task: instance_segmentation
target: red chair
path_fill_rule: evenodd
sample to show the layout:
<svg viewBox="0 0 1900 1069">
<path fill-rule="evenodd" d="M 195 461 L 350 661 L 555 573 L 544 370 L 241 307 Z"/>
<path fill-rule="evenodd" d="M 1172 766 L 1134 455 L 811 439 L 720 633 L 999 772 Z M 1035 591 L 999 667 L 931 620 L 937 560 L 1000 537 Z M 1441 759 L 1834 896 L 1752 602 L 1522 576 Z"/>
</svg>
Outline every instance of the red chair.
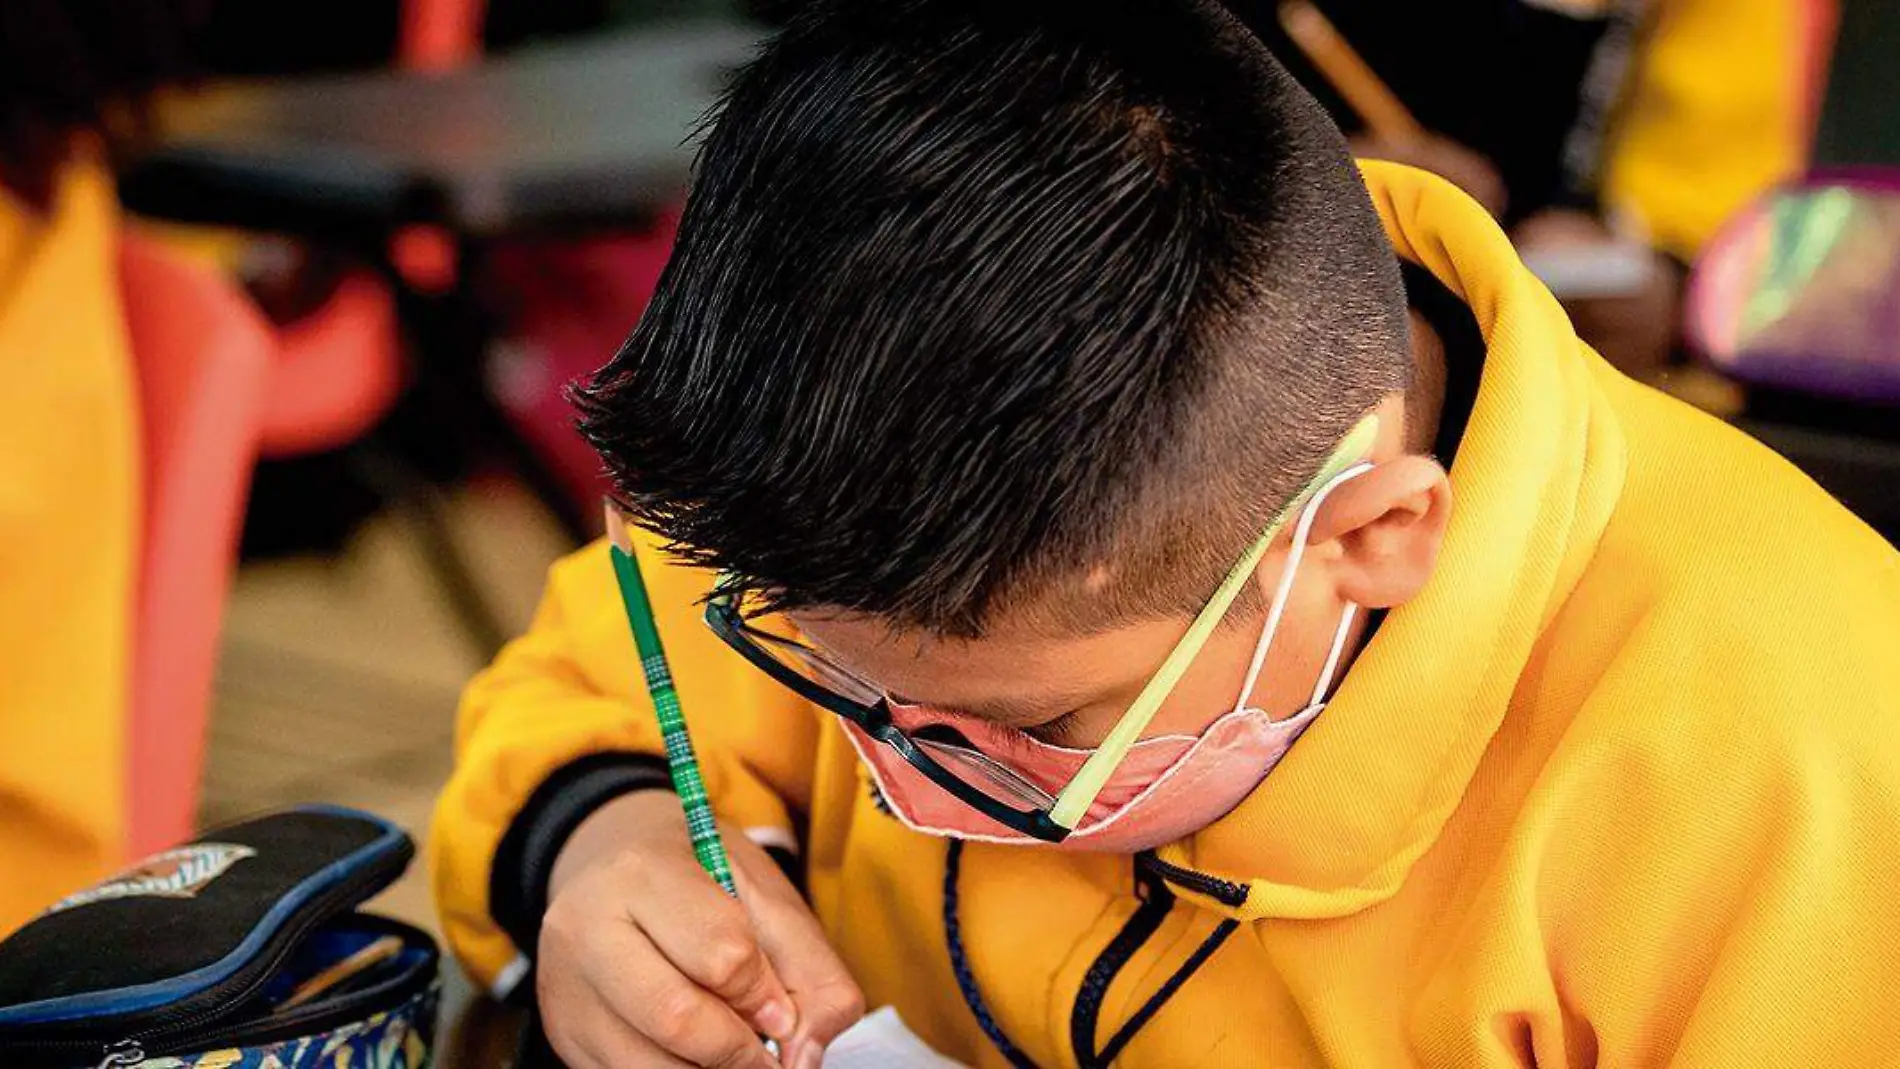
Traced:
<svg viewBox="0 0 1900 1069">
<path fill-rule="evenodd" d="M 345 273 L 326 302 L 297 321 L 278 328 L 278 355 L 267 392 L 261 435 L 261 454 L 273 459 L 339 449 L 366 436 L 394 406 L 403 386 L 404 369 L 395 299 L 383 281 L 367 268 Z M 484 0 L 404 0 L 395 62 L 404 69 L 435 73 L 463 65 L 480 54 Z M 406 275 L 422 276 L 420 283 L 432 290 L 446 287 L 454 271 L 453 254 L 436 234 L 407 234 L 397 257 Z"/>
<path fill-rule="evenodd" d="M 395 407 L 410 379 L 396 297 L 388 281 L 367 266 L 345 270 L 322 305 L 277 329 L 277 355 L 266 390 L 259 449 L 263 458 L 284 459 L 346 449 L 356 479 L 398 513 L 422 545 L 422 556 L 482 659 L 493 656 L 507 635 L 453 535 L 445 500 L 436 488 L 378 440 L 378 428 Z M 403 0 L 396 66 L 432 74 L 465 64 L 480 55 L 485 0 Z M 456 252 L 446 234 L 421 226 L 396 235 L 389 261 L 406 286 L 418 293 L 439 294 L 455 284 Z"/>
<path fill-rule="evenodd" d="M 403 386 L 404 366 L 395 301 L 386 284 L 366 269 L 345 273 L 323 305 L 311 314 L 276 328 L 276 354 L 267 385 L 260 434 L 260 453 L 267 458 L 287 458 L 338 449 L 366 436 L 394 406 Z"/>
<path fill-rule="evenodd" d="M 392 410 L 403 388 L 404 367 L 395 299 L 381 278 L 365 267 L 345 272 L 322 304 L 277 329 L 276 356 L 265 395 L 260 453 L 267 458 L 286 458 L 339 449 L 364 437 Z M 438 72 L 462 65 L 479 55 L 485 0 L 403 0 L 395 65 L 413 71 Z M 451 249 L 429 246 L 428 235 L 419 235 L 422 250 L 410 254 L 429 289 L 443 288 L 453 270 Z"/>
<path fill-rule="evenodd" d="M 139 857 L 189 838 L 195 825 L 220 625 L 235 561 L 273 351 L 272 329 L 242 293 L 212 271 L 181 260 L 154 242 L 128 234 L 122 241 L 118 266 L 127 328 L 139 376 L 143 422 L 145 510 L 131 658 L 127 857 Z"/>
<path fill-rule="evenodd" d="M 486 12 L 486 0 L 404 0 L 397 46 L 399 64 L 411 70 L 438 71 L 453 69 L 472 61 L 481 51 L 483 22 Z"/>
<path fill-rule="evenodd" d="M 219 633 L 236 557 L 253 466 L 258 455 L 292 456 L 338 448 L 365 437 L 393 406 L 402 388 L 403 366 L 394 300 L 387 287 L 368 270 L 347 275 L 322 307 L 298 322 L 274 329 L 243 293 L 220 276 L 175 256 L 155 242 L 130 233 L 122 240 L 119 269 L 127 326 L 140 377 L 145 449 L 145 520 L 133 636 L 128 783 L 127 856 L 137 858 L 190 837 L 195 826 Z M 479 54 L 482 0 L 407 0 L 398 62 L 412 69 L 442 71 Z"/>
</svg>

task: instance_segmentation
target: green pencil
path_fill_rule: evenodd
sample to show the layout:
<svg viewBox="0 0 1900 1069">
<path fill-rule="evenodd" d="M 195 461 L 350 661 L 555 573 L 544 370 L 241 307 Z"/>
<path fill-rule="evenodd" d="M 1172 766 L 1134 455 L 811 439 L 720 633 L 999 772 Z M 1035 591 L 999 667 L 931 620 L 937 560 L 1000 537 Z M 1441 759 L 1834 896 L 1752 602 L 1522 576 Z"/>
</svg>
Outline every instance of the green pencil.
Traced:
<svg viewBox="0 0 1900 1069">
<path fill-rule="evenodd" d="M 610 505 L 606 512 L 612 562 L 644 676 L 662 734 L 670 773 L 685 815 L 690 840 L 699 864 L 728 894 L 737 897 L 730 861 L 722 843 L 663 649 L 653 611 L 626 526 L 618 511 Z"/>
</svg>

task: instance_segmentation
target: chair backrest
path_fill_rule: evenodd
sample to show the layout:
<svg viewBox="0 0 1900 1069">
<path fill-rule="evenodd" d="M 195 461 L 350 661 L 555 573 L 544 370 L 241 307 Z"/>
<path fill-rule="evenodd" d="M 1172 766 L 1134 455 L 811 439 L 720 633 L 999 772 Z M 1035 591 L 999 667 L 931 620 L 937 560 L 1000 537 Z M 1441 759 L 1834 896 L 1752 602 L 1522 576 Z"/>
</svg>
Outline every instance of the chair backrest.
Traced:
<svg viewBox="0 0 1900 1069">
<path fill-rule="evenodd" d="M 301 456 L 336 449 L 362 438 L 394 407 L 402 388 L 403 360 L 395 298 L 384 281 L 364 268 L 345 273 L 324 305 L 298 320 L 275 327 L 275 354 L 265 404 L 259 451 L 266 459 Z"/>
<path fill-rule="evenodd" d="M 464 66 L 480 54 L 487 0 L 403 0 L 396 56 L 399 65 L 410 70 L 437 72 Z"/>
<path fill-rule="evenodd" d="M 120 246 L 120 280 L 128 332 L 139 375 L 143 421 L 145 510 L 132 648 L 130 738 L 128 744 L 128 854 L 134 858 L 188 838 L 195 823 L 219 634 L 255 457 L 260 416 L 274 342 L 268 325 L 242 292 L 208 269 L 186 262 L 150 240 L 128 233 Z"/>
</svg>

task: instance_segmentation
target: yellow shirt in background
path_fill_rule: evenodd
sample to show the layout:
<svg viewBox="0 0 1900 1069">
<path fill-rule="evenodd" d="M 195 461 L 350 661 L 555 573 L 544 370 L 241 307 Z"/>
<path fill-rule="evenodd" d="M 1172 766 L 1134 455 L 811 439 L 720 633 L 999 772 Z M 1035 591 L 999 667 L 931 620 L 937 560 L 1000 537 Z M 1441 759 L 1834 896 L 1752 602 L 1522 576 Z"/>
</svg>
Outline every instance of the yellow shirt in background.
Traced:
<svg viewBox="0 0 1900 1069">
<path fill-rule="evenodd" d="M 1619 107 L 1604 178 L 1604 205 L 1634 217 L 1655 247 L 1689 264 L 1724 221 L 1772 185 L 1799 172 L 1805 162 L 1812 131 L 1805 128 L 1809 104 L 1808 66 L 1813 9 L 1831 0 L 1652 0 L 1650 22 Z"/>
<path fill-rule="evenodd" d="M 97 167 L 75 164 L 62 181 L 48 213 L 36 213 L 0 190 L 0 932 L 11 931 L 58 898 L 102 875 L 123 858 L 128 658 L 140 508 L 138 389 L 121 311 L 116 262 L 117 204 L 110 181 Z"/>
<path fill-rule="evenodd" d="M 1474 408 L 1450 474 L 1456 500 L 1440 563 L 1422 595 L 1392 612 L 1347 673 L 1336 697 L 1256 792 L 1213 826 L 1159 852 L 1177 899 L 1107 984 L 1092 1040 L 1099 1048 L 1225 920 L 1238 927 L 1124 1049 L 1120 1069 L 1265 1066 L 1680 1067 L 1892 1065 L 1900 1054 L 1900 1015 L 1891 1012 L 1900 939 L 1900 555 L 1796 470 L 1735 430 L 1624 377 L 1587 349 L 1484 211 L 1439 180 L 1392 164 L 1365 164 L 1366 178 L 1398 253 L 1430 270 L 1472 308 L 1488 347 Z M 890 1004 L 938 1050 L 986 1069 L 1005 1064 L 959 996 L 944 932 L 946 846 L 881 812 L 843 731 L 729 652 L 698 620 L 711 577 L 663 562 L 651 541 L 639 547 L 715 808 L 735 824 L 801 835 L 813 908 L 873 1005 Z M 552 770 L 595 751 L 663 752 L 604 551 L 597 545 L 556 566 L 534 627 L 469 687 L 458 728 L 456 770 L 439 804 L 429 847 L 437 897 L 452 946 L 484 983 L 506 974 L 518 951 L 488 916 L 491 859 L 513 816 Z M 1041 1067 L 1075 1067 L 1072 1028 L 1088 975 L 1143 908 L 1127 858 L 971 843 L 962 853 L 958 918 L 972 971 L 1004 1031 Z"/>
</svg>

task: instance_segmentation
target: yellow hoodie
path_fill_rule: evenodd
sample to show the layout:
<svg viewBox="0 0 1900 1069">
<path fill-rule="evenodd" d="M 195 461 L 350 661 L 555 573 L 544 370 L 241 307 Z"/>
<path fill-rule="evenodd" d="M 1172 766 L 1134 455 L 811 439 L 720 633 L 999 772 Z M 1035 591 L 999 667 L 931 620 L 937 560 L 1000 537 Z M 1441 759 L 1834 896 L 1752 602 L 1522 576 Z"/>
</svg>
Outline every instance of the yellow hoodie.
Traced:
<svg viewBox="0 0 1900 1069">
<path fill-rule="evenodd" d="M 100 168 L 83 163 L 69 166 L 47 213 L 31 211 L 0 189 L 0 934 L 10 931 L 64 894 L 97 878 L 123 860 L 126 685 L 140 503 L 137 386 L 120 304 L 116 262 L 117 203 L 110 181 Z"/>
<path fill-rule="evenodd" d="M 1440 181 L 1393 165 L 1367 165 L 1366 176 L 1399 254 L 1424 266 L 1469 304 L 1489 344 L 1476 402 L 1451 475 L 1457 501 L 1441 564 L 1422 596 L 1392 613 L 1352 667 L 1336 697 L 1274 773 L 1238 809 L 1134 875 L 1129 859 L 972 844 L 960 851 L 957 914 L 971 972 L 1003 1030 L 1037 1066 L 1078 1066 L 1077 1043 L 1095 1051 L 1223 925 L 1227 937 L 1113 1061 L 1117 1066 L 1867 1066 L 1900 1058 L 1900 1015 L 1889 1012 L 1900 921 L 1900 556 L 1799 473 L 1735 431 L 1622 377 L 1583 346 L 1487 216 Z M 982 1067 L 1005 1065 L 959 994 L 944 929 L 947 847 L 880 812 L 841 730 L 729 654 L 696 619 L 707 577 L 662 562 L 643 546 L 687 713 L 721 814 L 749 828 L 801 828 L 813 907 L 874 1005 L 890 1004 L 937 1049 Z M 437 892 L 453 945 L 480 978 L 493 981 L 517 953 L 488 916 L 489 862 L 513 815 L 549 772 L 589 752 L 660 750 L 604 554 L 596 546 L 556 566 L 535 627 L 470 687 L 461 718 L 457 770 L 440 804 L 431 848 Z"/>
</svg>

